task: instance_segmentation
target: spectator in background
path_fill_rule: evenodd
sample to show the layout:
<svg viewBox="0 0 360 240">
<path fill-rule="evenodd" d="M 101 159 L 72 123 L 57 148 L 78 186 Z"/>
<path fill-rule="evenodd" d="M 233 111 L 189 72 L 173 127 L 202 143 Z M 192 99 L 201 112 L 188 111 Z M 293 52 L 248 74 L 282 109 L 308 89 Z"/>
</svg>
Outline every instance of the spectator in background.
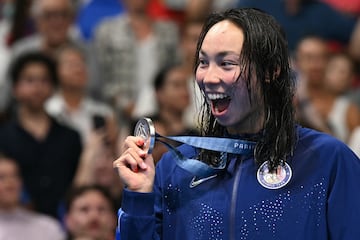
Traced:
<svg viewBox="0 0 360 240">
<path fill-rule="evenodd" d="M 178 29 L 174 23 L 161 21 L 152 21 L 149 15 L 147 14 L 148 0 L 124 0 L 123 3 L 126 13 L 102 22 L 97 29 L 95 37 L 95 42 L 99 63 L 99 67 L 102 74 L 103 84 L 103 93 L 106 99 L 112 103 L 116 108 L 120 116 L 119 120 L 123 123 L 129 123 L 132 117 L 136 118 L 141 116 L 153 114 L 156 110 L 156 103 L 152 86 L 152 80 L 159 69 L 166 65 L 177 61 Z"/>
<path fill-rule="evenodd" d="M 0 240 L 18 240 L 22 239 L 33 240 L 65 240 L 65 234 L 62 229 L 60 224 L 54 219 L 48 216 L 29 211 L 23 208 L 20 202 L 22 186 L 22 182 L 16 161 L 3 155 L 0 152 Z"/>
<path fill-rule="evenodd" d="M 15 57 L 23 52 L 31 50 L 40 50 L 47 54 L 54 56 L 57 50 L 62 46 L 70 42 L 76 42 L 75 36 L 70 36 L 70 30 L 73 25 L 74 17 L 76 13 L 76 10 L 71 0 L 33 0 L 31 8 L 31 14 L 34 19 L 38 33 L 31 36 L 20 41 L 13 46 L 13 53 Z"/>
<path fill-rule="evenodd" d="M 57 217 L 58 204 L 65 192 L 72 183 L 73 178 L 77 168 L 82 147 L 79 134 L 75 131 L 60 124 L 46 113 L 44 105 L 48 98 L 53 94 L 54 88 L 57 82 L 56 65 L 52 59 L 41 53 L 37 52 L 31 52 L 20 56 L 13 61 L 10 70 L 10 78 L 13 85 L 12 89 L 16 104 L 14 107 L 14 116 L 7 122 L 2 125 L 0 129 L 0 150 L 10 157 L 15 159 L 18 163 L 24 180 L 25 188 L 28 192 L 31 201 L 37 211 Z"/>
<path fill-rule="evenodd" d="M 6 39 L 8 46 L 11 46 L 18 41 L 35 33 L 36 29 L 35 31 L 34 21 L 30 15 L 30 8 L 33 0 L 14 0 L 11 2 L 11 6 L 13 9 L 12 17 L 11 26 L 9 30 L 9 33 Z"/>
<path fill-rule="evenodd" d="M 71 42 L 81 45 L 75 36 L 70 34 L 75 12 L 74 6 L 71 0 L 32 0 L 32 4 L 30 7 L 30 15 L 35 23 L 36 33 L 22 39 L 13 44 L 10 50 L 10 60 L 15 58 L 23 53 L 31 51 L 38 50 L 52 57 L 53 57 L 58 49 L 62 46 Z M 5 89 L 3 97 L 6 103 L 10 102 L 10 95 L 8 90 L 12 87 L 5 85 Z M 6 69 L 9 63 L 5 61 Z M 94 71 L 94 79 L 96 75 Z"/>
<path fill-rule="evenodd" d="M 56 57 L 57 61 L 57 70 L 59 78 L 59 91 L 48 100 L 46 106 L 46 111 L 60 122 L 77 130 L 82 137 L 83 143 L 86 144 L 89 140 L 92 131 L 100 130 L 106 131 L 107 141 L 114 146 L 117 139 L 117 122 L 116 122 L 113 110 L 105 104 L 94 99 L 87 94 L 88 74 L 88 69 L 86 59 L 86 54 L 79 48 L 75 45 L 66 45 L 59 50 Z"/>
<path fill-rule="evenodd" d="M 349 48 L 350 49 L 349 53 L 358 60 L 360 60 L 360 21 L 358 21 L 356 17 L 348 15 L 336 10 L 323 2 L 315 0 L 274 0 L 270 1 L 254 0 L 238 0 L 238 7 L 252 7 L 260 9 L 274 16 L 279 22 L 287 36 L 289 41 L 289 47 L 291 51 L 294 51 L 300 40 L 309 35 L 316 35 L 327 41 L 336 42 L 335 45 L 339 45 L 345 49 Z"/>
<path fill-rule="evenodd" d="M 30 16 L 29 11 L 31 3 L 31 0 L 7 0 L 1 2 L 1 9 L 0 34 L 0 113 L 4 114 L 6 108 L 9 103 L 9 93 L 11 88 L 8 83 L 6 77 L 6 71 L 8 67 L 10 61 L 11 51 L 11 46 L 18 41 L 34 33 L 35 29 L 34 24 Z"/>
<path fill-rule="evenodd" d="M 201 94 L 200 90 L 196 84 L 194 84 L 194 78 L 193 69 L 197 44 L 198 39 L 204 23 L 205 19 L 201 17 L 197 17 L 195 18 L 186 18 L 186 19 L 181 29 L 180 44 L 180 53 L 182 61 L 181 62 L 183 70 L 186 74 L 188 79 L 190 95 L 191 96 L 190 105 L 185 112 L 185 120 L 189 126 L 196 128 L 197 124 L 196 120 L 197 116 L 196 114 L 200 108 L 201 100 Z"/>
<path fill-rule="evenodd" d="M 92 98 L 87 94 L 86 89 L 88 81 L 85 53 L 79 48 L 73 45 L 68 45 L 61 48 L 57 55 L 59 82 L 59 91 L 49 99 L 46 105 L 47 112 L 60 122 L 77 130 L 82 137 L 84 148 L 76 176 L 74 180 L 74 185 L 97 184 L 107 187 L 114 197 L 120 200 L 122 190 L 119 186 L 119 179 L 113 170 L 111 162 L 117 155 L 118 149 L 118 129 L 113 110 L 107 105 Z"/>
<path fill-rule="evenodd" d="M 297 77 L 297 90 L 295 98 L 296 112 L 296 116 L 298 120 L 302 125 L 325 132 L 331 133 L 329 126 L 324 121 L 317 109 L 322 107 L 316 105 L 320 101 L 316 101 L 326 96 L 327 93 L 323 85 L 325 72 L 325 67 L 326 69 L 329 53 L 328 46 L 324 40 L 316 36 L 307 36 L 300 41 L 297 47 L 294 60 Z"/>
<path fill-rule="evenodd" d="M 65 224 L 69 234 L 68 240 L 113 240 L 115 231 L 116 217 L 114 209 L 113 200 L 107 190 L 102 187 L 95 185 L 89 185 L 71 189 L 66 200 L 66 209 Z"/>
<path fill-rule="evenodd" d="M 163 136 L 186 135 L 193 135 L 197 134 L 196 130 L 191 127 L 193 126 L 188 126 L 185 120 L 184 115 L 185 111 L 189 105 L 191 100 L 190 96 L 187 71 L 180 65 L 173 65 L 161 70 L 156 77 L 154 83 L 158 108 L 158 113 L 151 117 L 154 123 L 156 131 Z M 156 142 L 153 154 L 155 163 L 160 159 L 163 153 L 167 151 L 167 149 L 163 144 Z M 176 145 L 172 141 L 172 145 Z"/>
<path fill-rule="evenodd" d="M 327 92 L 326 96 L 318 99 L 323 102 L 322 108 L 318 110 L 323 117 L 324 121 L 327 122 L 333 135 L 347 144 L 350 136 L 356 127 L 360 127 L 360 109 L 346 96 L 349 92 L 355 73 L 354 68 L 354 64 L 350 56 L 344 53 L 339 53 L 331 56 L 329 59 L 325 72 L 324 80 L 323 84 Z"/>
</svg>

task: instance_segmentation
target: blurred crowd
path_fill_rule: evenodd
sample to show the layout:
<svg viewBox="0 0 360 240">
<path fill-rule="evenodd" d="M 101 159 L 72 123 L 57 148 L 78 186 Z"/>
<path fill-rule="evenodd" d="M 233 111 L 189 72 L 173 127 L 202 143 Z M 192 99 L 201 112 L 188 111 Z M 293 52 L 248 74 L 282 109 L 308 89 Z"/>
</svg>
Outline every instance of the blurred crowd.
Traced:
<svg viewBox="0 0 360 240">
<path fill-rule="evenodd" d="M 112 166 L 112 162 L 122 150 L 121 143 L 125 136 L 132 133 L 136 121 L 142 117 L 151 117 L 159 134 L 164 135 L 197 135 L 197 112 L 203 98 L 193 79 L 194 56 L 198 37 L 205 19 L 210 12 L 223 10 L 234 7 L 256 7 L 273 15 L 282 26 L 289 41 L 289 55 L 292 61 L 293 76 L 297 87 L 294 103 L 299 124 L 326 132 L 345 142 L 360 157 L 360 0 L 273 0 L 269 1 L 255 0 L 8 0 L 1 0 L 0 27 L 0 240 L 11 239 L 74 239 L 109 240 L 114 239 L 116 219 L 116 209 L 120 207 L 122 186 Z M 165 145 L 157 144 L 154 151 L 154 158 L 157 162 L 166 150 Z"/>
</svg>

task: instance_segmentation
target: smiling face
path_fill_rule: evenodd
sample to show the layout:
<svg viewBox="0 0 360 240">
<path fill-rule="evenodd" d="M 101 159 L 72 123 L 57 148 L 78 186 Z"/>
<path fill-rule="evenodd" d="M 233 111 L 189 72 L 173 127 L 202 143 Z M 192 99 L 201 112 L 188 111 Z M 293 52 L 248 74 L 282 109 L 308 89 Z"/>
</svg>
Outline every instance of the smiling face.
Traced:
<svg viewBox="0 0 360 240">
<path fill-rule="evenodd" d="M 261 116 L 263 102 L 258 91 L 254 91 L 254 96 L 250 96 L 247 86 L 246 79 L 243 75 L 239 76 L 242 69 L 240 62 L 240 56 L 244 41 L 244 33 L 238 26 L 227 20 L 214 24 L 207 33 L 202 43 L 199 53 L 199 64 L 196 70 L 196 80 L 204 94 L 210 105 L 212 113 L 219 123 L 227 128 L 229 132 L 234 134 L 241 133 L 255 133 L 262 129 L 263 119 Z M 250 80 L 251 89 L 255 89 L 256 82 L 254 78 Z"/>
</svg>

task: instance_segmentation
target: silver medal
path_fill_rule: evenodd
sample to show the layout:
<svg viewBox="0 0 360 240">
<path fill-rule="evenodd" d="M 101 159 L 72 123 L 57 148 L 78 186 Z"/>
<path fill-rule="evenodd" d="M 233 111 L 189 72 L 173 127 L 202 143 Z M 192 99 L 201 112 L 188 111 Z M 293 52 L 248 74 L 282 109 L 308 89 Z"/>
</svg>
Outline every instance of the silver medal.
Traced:
<svg viewBox="0 0 360 240">
<path fill-rule="evenodd" d="M 151 119 L 149 118 L 141 118 L 137 123 L 134 130 L 134 136 L 139 136 L 143 138 L 144 140 L 143 150 L 150 154 L 152 151 L 154 147 L 155 143 L 155 128 L 153 123 Z"/>
</svg>

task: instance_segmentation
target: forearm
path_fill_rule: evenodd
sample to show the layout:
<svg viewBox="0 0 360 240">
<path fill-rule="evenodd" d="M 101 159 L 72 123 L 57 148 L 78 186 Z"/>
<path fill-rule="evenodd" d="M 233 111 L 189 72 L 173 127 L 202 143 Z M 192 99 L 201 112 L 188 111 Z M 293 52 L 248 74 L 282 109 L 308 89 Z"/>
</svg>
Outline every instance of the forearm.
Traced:
<svg viewBox="0 0 360 240">
<path fill-rule="evenodd" d="M 159 235 L 156 231 L 156 220 L 154 211 L 155 195 L 154 193 L 143 193 L 133 192 L 128 190 L 124 190 L 123 195 L 122 208 L 119 213 L 119 225 L 117 230 L 120 234 L 120 240 L 143 240 L 160 239 Z"/>
</svg>

